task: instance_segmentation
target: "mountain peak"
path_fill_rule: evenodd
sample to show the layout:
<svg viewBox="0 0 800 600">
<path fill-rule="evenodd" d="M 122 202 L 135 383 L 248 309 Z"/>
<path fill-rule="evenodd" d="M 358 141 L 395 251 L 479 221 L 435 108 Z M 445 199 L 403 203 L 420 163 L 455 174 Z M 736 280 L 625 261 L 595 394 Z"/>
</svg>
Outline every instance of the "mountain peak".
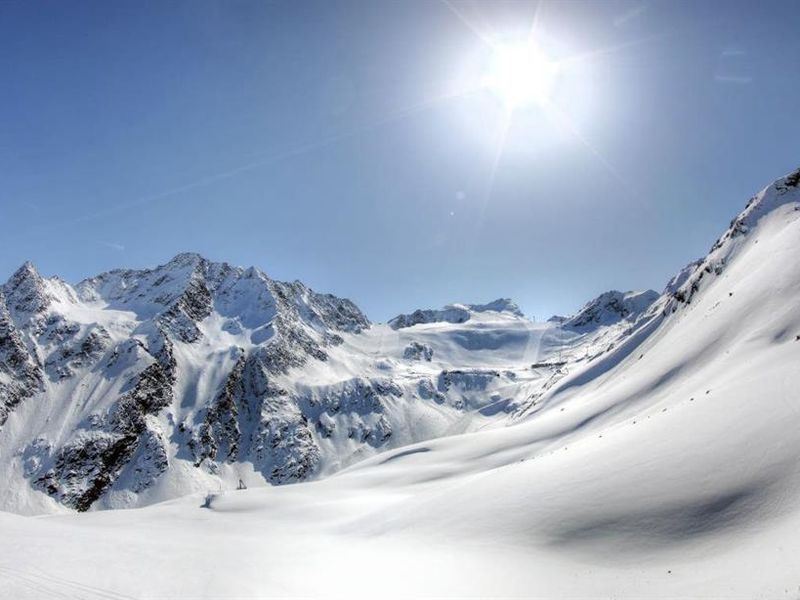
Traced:
<svg viewBox="0 0 800 600">
<path fill-rule="evenodd" d="M 701 260 L 692 262 L 679 273 L 668 285 L 666 291 L 681 304 L 690 304 L 695 294 L 715 276 L 720 275 L 745 242 L 752 236 L 748 234 L 764 223 L 771 222 L 779 228 L 794 220 L 793 216 L 787 219 L 779 213 L 792 214 L 800 209 L 800 167 L 792 172 L 778 179 L 758 193 L 751 197 L 744 209 L 731 221 L 729 226 L 712 246 L 708 254 Z M 767 230 L 778 231 L 767 224 Z M 703 280 L 706 273 L 710 276 Z M 677 309 L 674 304 L 671 310 Z"/>
<path fill-rule="evenodd" d="M 27 260 L 14 272 L 10 278 L 9 282 L 13 280 L 20 280 L 30 278 L 35 278 L 42 279 L 42 278 L 34 264 L 29 260 Z"/>
<path fill-rule="evenodd" d="M 203 263 L 210 262 L 197 252 L 183 252 L 174 256 L 167 264 L 167 266 L 182 267 L 195 267 Z"/>
<path fill-rule="evenodd" d="M 3 287 L 8 304 L 14 311 L 31 313 L 40 312 L 49 305 L 50 299 L 46 291 L 45 281 L 32 262 L 26 260 L 12 275 Z"/>
<path fill-rule="evenodd" d="M 465 305 L 471 312 L 502 312 L 509 313 L 515 316 L 521 317 L 525 316 L 518 305 L 511 298 L 500 298 L 485 304 L 473 304 Z"/>
<path fill-rule="evenodd" d="M 653 290 L 623 292 L 616 290 L 611 290 L 601 294 L 589 302 L 576 314 L 563 322 L 563 326 L 573 328 L 581 328 L 611 325 L 623 320 L 632 320 L 642 314 L 659 298 L 659 294 Z"/>
<path fill-rule="evenodd" d="M 729 230 L 718 241 L 714 249 L 727 238 L 734 237 L 751 229 L 765 215 L 786 204 L 793 203 L 800 203 L 800 167 L 792 172 L 778 179 L 750 199 L 744 210 L 731 222 Z"/>
</svg>

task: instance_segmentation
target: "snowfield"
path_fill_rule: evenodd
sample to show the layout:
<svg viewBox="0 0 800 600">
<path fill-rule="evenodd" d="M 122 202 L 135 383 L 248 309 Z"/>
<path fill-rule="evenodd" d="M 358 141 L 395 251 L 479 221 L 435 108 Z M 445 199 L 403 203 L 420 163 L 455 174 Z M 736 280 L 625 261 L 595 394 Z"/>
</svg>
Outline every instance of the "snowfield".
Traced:
<svg viewBox="0 0 800 600">
<path fill-rule="evenodd" d="M 176 343 L 175 402 L 148 416 L 148 427 L 169 439 L 168 465 L 142 493 L 127 490 L 129 510 L 108 510 L 118 479 L 88 512 L 76 513 L 17 473 L 24 461 L 7 457 L 25 444 L 35 415 L 42 436 L 41 409 L 69 428 L 86 416 L 68 420 L 42 395 L 21 399 L 0 431 L 4 508 L 38 516 L 0 513 L 0 596 L 7 598 L 278 598 L 293 597 L 748 598 L 800 598 L 800 190 L 800 171 L 775 182 L 755 197 L 703 260 L 688 266 L 661 294 L 616 292 L 603 295 L 570 318 L 537 324 L 524 319 L 507 300 L 486 306 L 460 305 L 402 315 L 388 324 L 340 333 L 341 343 L 324 347 L 327 360 L 306 360 L 277 377 L 293 398 L 319 398 L 351 378 L 391 382 L 400 391 L 381 395 L 380 410 L 358 414 L 376 430 L 382 416 L 393 433 L 381 443 L 344 436 L 342 412 L 327 413 L 310 435 L 322 458 L 305 482 L 270 486 L 254 454 L 232 461 L 192 462 L 167 426 L 200 409 L 181 387 L 216 388 L 224 376 L 199 367 L 212 348 L 243 347 L 264 324 L 259 318 L 238 319 L 240 330 L 211 325 L 225 311 L 201 319 L 202 342 Z M 109 337 L 125 344 L 126 314 L 107 313 Z M 228 354 L 212 368 L 229 373 L 239 355 Z M 243 478 L 249 489 L 230 489 Z"/>
</svg>

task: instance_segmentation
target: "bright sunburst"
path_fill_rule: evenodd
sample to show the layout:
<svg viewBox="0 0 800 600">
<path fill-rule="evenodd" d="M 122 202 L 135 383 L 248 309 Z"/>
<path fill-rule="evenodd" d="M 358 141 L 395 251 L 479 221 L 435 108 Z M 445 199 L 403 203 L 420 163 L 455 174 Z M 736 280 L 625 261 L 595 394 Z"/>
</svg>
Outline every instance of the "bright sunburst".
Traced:
<svg viewBox="0 0 800 600">
<path fill-rule="evenodd" d="M 503 101 L 510 110 L 535 104 L 542 104 L 550 98 L 558 75 L 558 66 L 538 45 L 531 41 L 512 44 L 504 44 L 494 47 L 491 61 L 488 71 L 483 80 L 483 84 Z"/>
</svg>

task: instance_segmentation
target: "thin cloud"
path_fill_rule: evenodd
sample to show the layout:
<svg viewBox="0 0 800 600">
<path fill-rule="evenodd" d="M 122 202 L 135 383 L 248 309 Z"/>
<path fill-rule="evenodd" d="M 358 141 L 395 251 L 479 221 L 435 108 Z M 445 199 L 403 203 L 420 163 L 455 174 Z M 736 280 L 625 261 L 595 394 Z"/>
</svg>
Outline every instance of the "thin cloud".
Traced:
<svg viewBox="0 0 800 600">
<path fill-rule="evenodd" d="M 408 106 L 383 116 L 368 121 L 340 133 L 335 134 L 276 153 L 266 155 L 253 161 L 226 171 L 216 173 L 186 184 L 157 193 L 140 197 L 131 201 L 109 206 L 97 211 L 77 216 L 61 223 L 56 226 L 73 225 L 113 215 L 123 211 L 147 205 L 225 180 L 232 179 L 239 175 L 307 153 L 352 138 L 386 124 L 396 122 L 434 107 L 463 94 L 459 92 L 439 95 Z M 18 237 L 29 236 L 30 232 L 19 232 Z M 38 227 L 37 230 L 40 234 L 48 228 Z M 116 249 L 120 244 L 108 246 Z M 13 235 L 4 239 L 13 239 Z M 109 243 L 99 242 L 105 245 Z"/>
<path fill-rule="evenodd" d="M 735 75 L 723 75 L 717 74 L 714 78 L 718 83 L 727 84 L 733 84 L 744 85 L 752 83 L 753 78 L 749 76 Z"/>
<path fill-rule="evenodd" d="M 721 58 L 731 58 L 744 56 L 748 53 L 746 51 L 741 49 L 732 47 L 729 47 L 724 49 L 721 53 Z"/>
<path fill-rule="evenodd" d="M 625 12 L 620 14 L 613 19 L 613 23 L 615 27 L 620 27 L 642 16 L 647 10 L 647 6 L 644 4 L 639 4 Z"/>
<path fill-rule="evenodd" d="M 125 250 L 125 246 L 121 244 L 113 242 L 100 241 L 99 243 L 102 245 L 114 250 L 120 252 Z"/>
</svg>

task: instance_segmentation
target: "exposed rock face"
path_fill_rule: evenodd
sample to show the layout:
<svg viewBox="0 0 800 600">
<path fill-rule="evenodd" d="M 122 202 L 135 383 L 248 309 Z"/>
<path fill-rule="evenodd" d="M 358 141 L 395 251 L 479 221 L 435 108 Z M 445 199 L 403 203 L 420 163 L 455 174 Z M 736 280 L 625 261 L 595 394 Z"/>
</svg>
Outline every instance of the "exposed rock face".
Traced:
<svg viewBox="0 0 800 600">
<path fill-rule="evenodd" d="M 207 410 L 205 420 L 197 430 L 197 438 L 193 438 L 190 442 L 198 466 L 205 458 L 232 462 L 238 458 L 241 431 L 239 424 L 239 407 L 244 397 L 243 377 L 246 360 L 244 349 L 238 348 L 239 357 L 214 402 Z"/>
<path fill-rule="evenodd" d="M 271 418 L 264 414 L 259 426 L 258 431 L 253 441 L 253 453 L 255 461 L 270 482 L 276 484 L 280 484 L 301 481 L 314 472 L 320 460 L 320 451 L 313 437 L 307 418 L 298 411 L 289 417 Z"/>
<path fill-rule="evenodd" d="M 433 350 L 430 346 L 413 341 L 404 349 L 404 358 L 411 360 L 424 360 L 430 362 L 433 356 Z"/>
<path fill-rule="evenodd" d="M 81 511 L 86 510 L 114 483 L 141 445 L 147 448 L 134 467 L 139 476 L 134 487 L 140 491 L 149 485 L 167 466 L 166 451 L 161 444 L 161 438 L 158 431 L 148 431 L 147 415 L 155 415 L 172 401 L 172 384 L 160 364 L 154 363 L 140 373 L 131 391 L 121 397 L 101 421 L 95 422 L 95 430 L 82 430 L 67 444 L 56 453 L 51 467 L 34 479 L 34 483 L 65 504 Z"/>
<path fill-rule="evenodd" d="M 524 317 L 516 303 L 509 299 L 498 299 L 486 304 L 450 304 L 439 310 L 425 309 L 419 309 L 409 314 L 402 314 L 395 317 L 388 322 L 393 329 L 398 329 L 410 327 L 421 324 L 442 322 L 458 324 L 468 321 L 474 313 L 492 312 L 505 313 L 518 317 Z"/>
<path fill-rule="evenodd" d="M 11 411 L 22 401 L 41 391 L 43 383 L 43 377 L 41 368 L 34 360 L 29 353 L 20 334 L 13 325 L 6 303 L 4 294 L 0 291 L 0 430 Z"/>
<path fill-rule="evenodd" d="M 183 293 L 170 304 L 169 308 L 158 318 L 161 324 L 181 341 L 191 343 L 203 336 L 196 325 L 211 314 L 213 308 L 211 294 L 205 282 L 195 271 L 189 280 Z"/>
<path fill-rule="evenodd" d="M 389 325 L 394 329 L 398 329 L 410 327 L 421 324 L 441 322 L 456 323 L 463 323 L 469 320 L 470 316 L 469 311 L 464 307 L 456 305 L 450 305 L 440 310 L 419 309 L 409 314 L 402 314 L 395 317 L 389 321 Z"/>
<path fill-rule="evenodd" d="M 48 323 L 48 327 L 45 334 L 48 341 L 57 343 L 57 348 L 47 357 L 44 365 L 45 371 L 52 380 L 70 379 L 79 369 L 93 365 L 105 352 L 112 342 L 106 329 L 101 326 L 92 326 L 81 336 L 81 328 L 75 323 L 65 323 L 61 318 Z"/>
<path fill-rule="evenodd" d="M 608 326 L 624 320 L 632 321 L 646 312 L 649 307 L 661 296 L 653 290 L 643 292 L 628 292 L 610 291 L 602 294 L 585 305 L 576 315 L 562 322 L 562 326 L 573 329 L 584 329 L 601 326 Z"/>
<path fill-rule="evenodd" d="M 471 304 L 466 307 L 473 312 L 504 312 L 519 317 L 525 316 L 517 304 L 509 298 L 501 298 L 485 304 Z"/>
<path fill-rule="evenodd" d="M 4 292 L 7 299 L 8 308 L 16 315 L 20 315 L 20 318 L 41 313 L 50 305 L 51 297 L 46 288 L 45 281 L 30 262 L 26 262 L 14 273 L 4 287 Z"/>
</svg>

